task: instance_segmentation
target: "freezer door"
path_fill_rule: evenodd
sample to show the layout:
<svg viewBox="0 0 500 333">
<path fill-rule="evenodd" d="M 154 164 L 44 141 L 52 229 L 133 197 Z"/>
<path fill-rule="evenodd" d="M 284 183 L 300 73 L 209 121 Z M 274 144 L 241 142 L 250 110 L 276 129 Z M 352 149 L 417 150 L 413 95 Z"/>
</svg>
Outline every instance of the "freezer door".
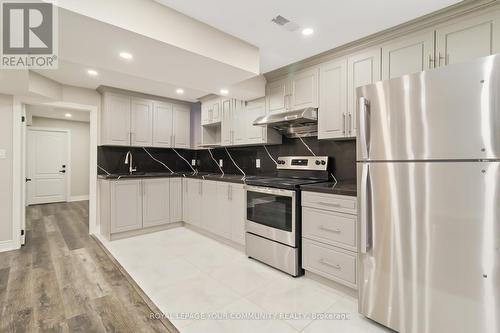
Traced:
<svg viewBox="0 0 500 333">
<path fill-rule="evenodd" d="M 500 162 L 430 162 L 411 163 L 358 163 L 358 183 L 361 243 L 359 262 L 359 311 L 366 316 L 399 332 L 412 333 L 468 333 L 473 332 L 500 333 Z"/>
<path fill-rule="evenodd" d="M 463 159 L 500 159 L 500 54 L 472 61 L 380 82 L 357 89 L 358 99 L 358 160 L 434 160 Z"/>
</svg>

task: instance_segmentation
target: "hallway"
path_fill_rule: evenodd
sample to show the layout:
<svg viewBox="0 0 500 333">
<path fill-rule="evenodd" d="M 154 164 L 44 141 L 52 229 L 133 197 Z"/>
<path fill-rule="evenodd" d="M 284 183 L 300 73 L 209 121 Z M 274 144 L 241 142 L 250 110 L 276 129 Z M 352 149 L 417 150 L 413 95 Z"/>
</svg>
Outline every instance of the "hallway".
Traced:
<svg viewBox="0 0 500 333">
<path fill-rule="evenodd" d="M 174 332 L 173 328 L 167 328 L 168 323 L 149 319 L 150 313 L 156 311 L 151 309 L 115 263 L 92 237 L 88 236 L 88 201 L 31 206 L 27 208 L 27 226 L 26 245 L 16 251 L 0 253 L 0 332 Z"/>
</svg>

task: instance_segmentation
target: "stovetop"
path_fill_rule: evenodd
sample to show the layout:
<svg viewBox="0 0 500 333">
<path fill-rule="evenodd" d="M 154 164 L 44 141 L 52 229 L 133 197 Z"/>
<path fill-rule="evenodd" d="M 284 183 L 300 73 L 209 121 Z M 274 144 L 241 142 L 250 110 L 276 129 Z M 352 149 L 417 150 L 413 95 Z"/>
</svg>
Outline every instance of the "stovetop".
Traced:
<svg viewBox="0 0 500 333">
<path fill-rule="evenodd" d="M 255 178 L 247 179 L 246 184 L 253 186 L 268 187 L 284 189 L 298 190 L 301 185 L 306 185 L 324 182 L 328 180 L 320 179 L 309 179 L 295 178 L 273 177 L 257 177 Z"/>
</svg>

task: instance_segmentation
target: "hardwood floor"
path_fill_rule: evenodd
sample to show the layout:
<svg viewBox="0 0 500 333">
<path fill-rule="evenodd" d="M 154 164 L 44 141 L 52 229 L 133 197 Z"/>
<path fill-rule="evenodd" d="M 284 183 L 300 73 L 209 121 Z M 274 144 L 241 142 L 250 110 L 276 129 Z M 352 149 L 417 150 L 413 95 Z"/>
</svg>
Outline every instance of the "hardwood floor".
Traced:
<svg viewBox="0 0 500 333">
<path fill-rule="evenodd" d="M 163 321 L 150 319 L 151 313 L 158 310 L 143 298 L 141 292 L 115 262 L 88 233 L 88 201 L 69 203 L 62 203 L 32 206 L 27 208 L 27 243 L 20 250 L 0 253 L 0 332 L 175 332 L 174 328 Z"/>
</svg>

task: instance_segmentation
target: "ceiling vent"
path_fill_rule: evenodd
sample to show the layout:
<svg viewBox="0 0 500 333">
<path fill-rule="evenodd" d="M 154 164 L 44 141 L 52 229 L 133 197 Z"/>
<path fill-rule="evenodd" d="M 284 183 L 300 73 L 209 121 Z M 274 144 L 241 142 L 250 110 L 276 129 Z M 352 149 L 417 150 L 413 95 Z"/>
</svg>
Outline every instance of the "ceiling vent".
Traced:
<svg viewBox="0 0 500 333">
<path fill-rule="evenodd" d="M 278 15 L 272 19 L 272 22 L 282 27 L 287 30 L 287 31 L 292 32 L 296 31 L 299 27 L 300 26 L 296 23 L 291 21 L 284 17 L 280 15 Z"/>
</svg>

